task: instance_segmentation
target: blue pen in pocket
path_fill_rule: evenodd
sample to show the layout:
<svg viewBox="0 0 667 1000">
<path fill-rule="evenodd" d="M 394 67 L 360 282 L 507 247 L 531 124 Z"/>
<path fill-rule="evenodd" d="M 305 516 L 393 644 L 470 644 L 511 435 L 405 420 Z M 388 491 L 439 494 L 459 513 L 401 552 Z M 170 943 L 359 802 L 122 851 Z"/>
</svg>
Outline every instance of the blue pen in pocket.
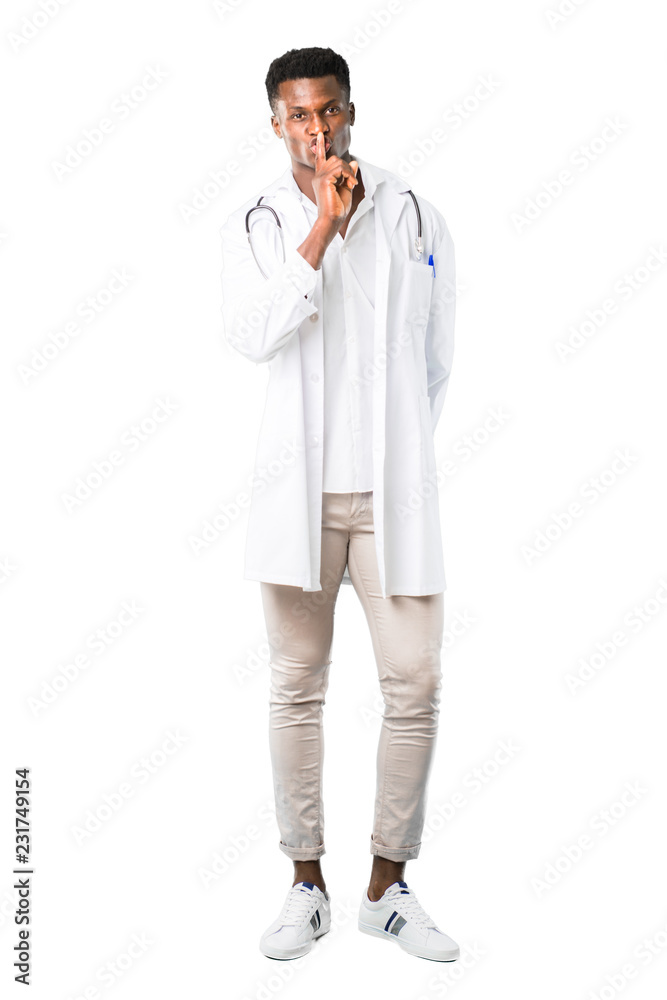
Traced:
<svg viewBox="0 0 667 1000">
<path fill-rule="evenodd" d="M 432 266 L 433 268 L 433 276 L 435 279 L 435 267 L 432 253 L 429 257 L 428 264 Z"/>
</svg>

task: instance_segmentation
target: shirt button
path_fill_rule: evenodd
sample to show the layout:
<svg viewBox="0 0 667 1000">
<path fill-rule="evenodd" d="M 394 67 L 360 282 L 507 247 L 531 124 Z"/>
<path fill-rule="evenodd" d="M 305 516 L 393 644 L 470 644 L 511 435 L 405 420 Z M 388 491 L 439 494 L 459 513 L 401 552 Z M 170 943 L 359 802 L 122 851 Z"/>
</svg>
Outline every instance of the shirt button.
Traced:
<svg viewBox="0 0 667 1000">
<path fill-rule="evenodd" d="M 318 315 L 317 313 L 314 313 L 310 315 L 310 319 L 312 322 L 316 322 L 317 321 Z"/>
<path fill-rule="evenodd" d="M 315 436 L 313 438 L 313 444 L 317 445 L 319 441 L 319 437 Z"/>
<path fill-rule="evenodd" d="M 309 376 L 313 382 L 318 382 L 319 380 L 319 376 L 317 373 L 313 373 Z"/>
</svg>

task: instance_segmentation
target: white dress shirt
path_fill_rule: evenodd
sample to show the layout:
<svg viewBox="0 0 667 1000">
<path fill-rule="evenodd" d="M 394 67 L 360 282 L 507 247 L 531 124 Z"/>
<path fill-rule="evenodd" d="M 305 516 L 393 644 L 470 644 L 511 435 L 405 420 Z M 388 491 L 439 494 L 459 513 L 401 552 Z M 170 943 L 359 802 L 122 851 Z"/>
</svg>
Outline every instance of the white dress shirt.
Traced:
<svg viewBox="0 0 667 1000">
<path fill-rule="evenodd" d="M 322 262 L 324 367 L 323 492 L 364 492 L 373 490 L 372 419 L 372 392 L 375 274 L 375 229 L 373 196 L 378 182 L 366 165 L 363 176 L 364 195 L 349 222 L 344 239 L 338 231 L 327 248 Z M 313 223 L 318 215 L 317 205 L 299 189 L 292 175 L 292 179 L 308 217 Z"/>
</svg>

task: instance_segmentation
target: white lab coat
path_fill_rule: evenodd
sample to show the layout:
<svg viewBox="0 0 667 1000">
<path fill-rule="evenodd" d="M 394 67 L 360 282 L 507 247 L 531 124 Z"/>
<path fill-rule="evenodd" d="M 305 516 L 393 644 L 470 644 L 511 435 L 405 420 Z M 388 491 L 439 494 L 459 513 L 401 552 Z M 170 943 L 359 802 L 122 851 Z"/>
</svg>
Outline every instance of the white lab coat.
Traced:
<svg viewBox="0 0 667 1000">
<path fill-rule="evenodd" d="M 257 449 L 247 529 L 244 578 L 297 586 L 308 592 L 321 590 L 320 569 L 322 494 L 323 395 L 322 270 L 305 269 L 297 248 L 311 231 L 300 196 L 286 184 L 292 165 L 282 175 L 230 215 L 221 229 L 224 336 L 228 343 L 253 362 L 269 364 L 269 381 Z M 446 590 L 433 434 L 441 414 L 452 365 L 455 311 L 455 265 L 453 241 L 443 217 L 434 206 L 418 195 L 425 255 L 419 263 L 414 254 L 417 214 L 405 180 L 356 156 L 363 178 L 365 169 L 384 181 L 375 190 L 376 275 L 375 304 L 373 390 L 373 495 L 374 537 L 382 596 L 433 594 Z M 252 213 L 253 247 L 269 277 L 264 279 L 251 253 L 245 230 L 245 213 L 261 196 L 281 217 L 287 259 L 283 264 L 278 229 L 267 210 Z M 343 583 L 352 583 L 346 566 Z M 432 253 L 436 271 L 426 263 Z M 314 283 L 313 294 L 303 295 Z"/>
</svg>

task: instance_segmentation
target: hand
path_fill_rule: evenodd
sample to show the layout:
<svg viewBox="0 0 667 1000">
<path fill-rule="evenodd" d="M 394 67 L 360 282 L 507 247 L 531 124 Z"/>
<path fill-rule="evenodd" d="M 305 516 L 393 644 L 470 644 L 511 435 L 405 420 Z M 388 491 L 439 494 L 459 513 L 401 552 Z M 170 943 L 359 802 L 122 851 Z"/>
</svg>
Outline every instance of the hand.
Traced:
<svg viewBox="0 0 667 1000">
<path fill-rule="evenodd" d="M 354 188 L 359 182 L 357 178 L 358 165 L 357 160 L 345 161 L 335 155 L 327 160 L 325 152 L 325 142 L 323 133 L 320 129 L 317 134 L 316 147 L 315 176 L 313 180 L 313 188 L 320 218 L 324 218 L 329 224 L 340 227 L 348 216 L 351 208 Z"/>
</svg>

